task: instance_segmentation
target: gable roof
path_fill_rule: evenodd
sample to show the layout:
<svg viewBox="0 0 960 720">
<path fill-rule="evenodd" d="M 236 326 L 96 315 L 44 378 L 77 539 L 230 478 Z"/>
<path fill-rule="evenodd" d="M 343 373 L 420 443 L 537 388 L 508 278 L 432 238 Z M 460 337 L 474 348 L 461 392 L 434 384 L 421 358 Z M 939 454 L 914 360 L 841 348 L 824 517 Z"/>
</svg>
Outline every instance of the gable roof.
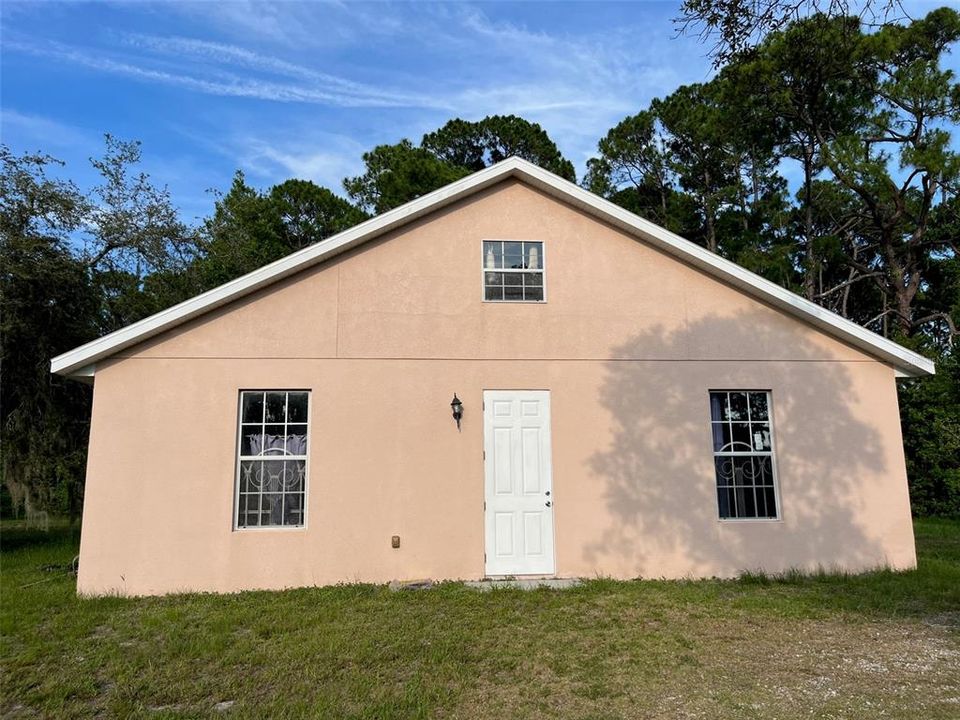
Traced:
<svg viewBox="0 0 960 720">
<path fill-rule="evenodd" d="M 122 350 L 332 257 L 509 178 L 515 178 L 626 232 L 762 301 L 778 308 L 894 367 L 899 376 L 915 377 L 934 373 L 934 362 L 862 327 L 689 241 L 525 160 L 512 157 L 344 231 L 204 293 L 53 358 L 50 366 L 53 373 L 80 378 L 93 376 L 96 363 Z"/>
</svg>

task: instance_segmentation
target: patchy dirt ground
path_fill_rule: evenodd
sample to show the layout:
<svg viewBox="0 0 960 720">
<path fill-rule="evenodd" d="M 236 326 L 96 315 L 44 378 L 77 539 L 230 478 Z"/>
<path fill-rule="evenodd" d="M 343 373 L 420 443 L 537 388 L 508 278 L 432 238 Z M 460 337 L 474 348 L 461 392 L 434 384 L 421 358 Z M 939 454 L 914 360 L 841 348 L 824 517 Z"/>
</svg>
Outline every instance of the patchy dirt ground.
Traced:
<svg viewBox="0 0 960 720">
<path fill-rule="evenodd" d="M 553 669 L 554 650 L 519 663 L 508 678 L 498 675 L 483 679 L 461 701 L 450 717 L 559 717 L 730 718 L 939 718 L 960 719 L 960 638 L 951 628 L 919 622 L 860 622 L 846 618 L 826 620 L 760 620 L 749 622 L 740 617 L 730 621 L 697 621 L 687 624 L 683 636 L 690 638 L 688 646 L 662 664 L 618 652 L 598 666 L 586 652 L 582 672 Z M 575 638 L 566 638 L 567 646 L 579 644 Z M 619 644 L 629 644 L 629 632 Z"/>
</svg>

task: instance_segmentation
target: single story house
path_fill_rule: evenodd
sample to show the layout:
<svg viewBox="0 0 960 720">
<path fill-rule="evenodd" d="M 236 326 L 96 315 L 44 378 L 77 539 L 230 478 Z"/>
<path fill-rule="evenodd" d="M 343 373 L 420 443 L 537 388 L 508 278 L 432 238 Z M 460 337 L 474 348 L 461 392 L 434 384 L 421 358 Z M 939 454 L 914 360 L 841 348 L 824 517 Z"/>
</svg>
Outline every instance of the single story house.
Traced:
<svg viewBox="0 0 960 720">
<path fill-rule="evenodd" d="M 162 312 L 54 358 L 52 372 L 95 382 L 78 581 L 79 593 L 159 594 L 180 591 L 230 591 L 418 578 L 461 579 L 513 576 L 705 577 L 734 575 L 745 570 L 912 568 L 915 556 L 895 379 L 933 373 L 932 362 L 527 162 L 511 158 Z"/>
</svg>

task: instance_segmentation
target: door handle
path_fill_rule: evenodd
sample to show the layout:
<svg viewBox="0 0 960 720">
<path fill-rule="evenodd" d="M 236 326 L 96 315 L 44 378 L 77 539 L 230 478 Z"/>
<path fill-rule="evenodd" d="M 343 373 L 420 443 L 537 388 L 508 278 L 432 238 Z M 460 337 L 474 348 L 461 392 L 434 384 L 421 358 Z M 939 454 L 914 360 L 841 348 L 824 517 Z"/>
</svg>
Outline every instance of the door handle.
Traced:
<svg viewBox="0 0 960 720">
<path fill-rule="evenodd" d="M 552 505 L 551 501 L 546 501 L 545 506 L 548 507 L 548 508 L 552 506 Z"/>
</svg>

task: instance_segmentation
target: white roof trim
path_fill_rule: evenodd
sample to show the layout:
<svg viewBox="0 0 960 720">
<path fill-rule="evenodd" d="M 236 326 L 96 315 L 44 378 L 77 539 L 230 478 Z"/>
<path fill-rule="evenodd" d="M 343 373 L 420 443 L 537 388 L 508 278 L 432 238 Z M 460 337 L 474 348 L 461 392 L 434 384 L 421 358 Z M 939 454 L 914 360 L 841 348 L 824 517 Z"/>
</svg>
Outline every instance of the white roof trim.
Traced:
<svg viewBox="0 0 960 720">
<path fill-rule="evenodd" d="M 89 366 L 126 348 L 388 232 L 508 178 L 515 177 L 596 217 L 641 238 L 652 245 L 760 299 L 789 313 L 891 365 L 903 376 L 911 377 L 934 374 L 934 362 L 825 309 L 675 234 L 524 160 L 514 157 L 484 169 L 415 200 L 220 286 L 56 357 L 51 362 L 51 372 L 71 376 L 87 375 Z"/>
</svg>

